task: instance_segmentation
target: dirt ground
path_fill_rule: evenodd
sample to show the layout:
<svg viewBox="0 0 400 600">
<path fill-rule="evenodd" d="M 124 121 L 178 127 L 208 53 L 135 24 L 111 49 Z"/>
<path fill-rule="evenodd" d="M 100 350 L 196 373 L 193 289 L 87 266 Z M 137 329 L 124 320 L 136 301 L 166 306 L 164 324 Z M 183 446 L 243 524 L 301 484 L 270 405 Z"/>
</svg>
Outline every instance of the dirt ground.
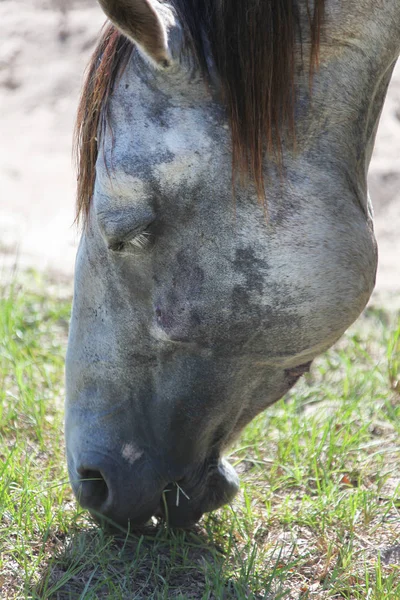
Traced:
<svg viewBox="0 0 400 600">
<path fill-rule="evenodd" d="M 0 274 L 17 261 L 20 267 L 31 266 L 70 278 L 72 274 L 77 241 L 76 231 L 73 226 L 74 210 L 74 179 L 71 156 L 71 132 L 84 69 L 104 18 L 95 0 L 1 0 L 0 5 L 0 21 L 3 29 L 0 50 Z M 375 300 L 400 304 L 400 63 L 396 69 L 382 117 L 370 173 L 370 188 L 376 214 L 376 230 L 380 251 L 380 260 Z"/>
</svg>

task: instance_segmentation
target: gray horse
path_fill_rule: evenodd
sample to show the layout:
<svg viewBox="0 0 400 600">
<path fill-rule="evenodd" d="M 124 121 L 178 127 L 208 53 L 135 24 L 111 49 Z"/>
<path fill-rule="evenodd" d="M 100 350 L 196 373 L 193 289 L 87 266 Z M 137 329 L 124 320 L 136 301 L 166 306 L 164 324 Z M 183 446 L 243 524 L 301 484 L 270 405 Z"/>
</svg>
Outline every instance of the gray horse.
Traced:
<svg viewBox="0 0 400 600">
<path fill-rule="evenodd" d="M 237 473 L 221 455 L 253 417 L 283 396 L 309 367 L 312 360 L 336 341 L 364 309 L 374 286 L 377 257 L 366 179 L 379 117 L 394 64 L 400 53 L 400 0 L 167 0 L 100 0 L 110 22 L 94 54 L 81 101 L 77 129 L 79 152 L 78 210 L 84 226 L 76 264 L 75 292 L 67 358 L 66 444 L 70 479 L 78 501 L 98 518 L 136 527 L 154 515 L 167 518 L 172 526 L 189 527 L 204 514 L 231 500 L 238 488 Z"/>
</svg>

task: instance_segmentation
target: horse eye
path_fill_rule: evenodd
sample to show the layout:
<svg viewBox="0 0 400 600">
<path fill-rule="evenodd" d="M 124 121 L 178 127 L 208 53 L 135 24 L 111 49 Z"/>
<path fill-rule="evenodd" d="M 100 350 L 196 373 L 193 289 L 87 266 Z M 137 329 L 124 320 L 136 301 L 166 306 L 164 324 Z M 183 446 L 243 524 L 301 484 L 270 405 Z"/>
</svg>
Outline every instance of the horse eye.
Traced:
<svg viewBox="0 0 400 600">
<path fill-rule="evenodd" d="M 131 254 L 139 250 L 143 250 L 149 247 L 153 243 L 154 236 L 148 229 L 144 230 L 133 237 L 129 239 L 121 241 L 115 242 L 109 245 L 109 249 L 114 252 L 122 254 Z"/>
</svg>

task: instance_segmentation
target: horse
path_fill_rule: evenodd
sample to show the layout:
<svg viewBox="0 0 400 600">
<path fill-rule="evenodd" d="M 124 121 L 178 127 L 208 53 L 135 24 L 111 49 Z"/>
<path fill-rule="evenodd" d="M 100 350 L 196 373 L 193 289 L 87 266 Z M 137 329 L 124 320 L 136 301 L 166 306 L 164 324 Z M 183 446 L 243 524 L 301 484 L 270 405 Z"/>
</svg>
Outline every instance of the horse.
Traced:
<svg viewBox="0 0 400 600">
<path fill-rule="evenodd" d="M 102 523 L 112 522 L 124 528 L 141 526 L 153 517 L 167 520 L 172 527 L 191 528 L 204 514 L 230 502 L 239 489 L 238 475 L 223 455 L 247 423 L 282 396 L 309 370 L 312 360 L 335 343 L 362 312 L 374 288 L 377 258 L 367 174 L 382 105 L 400 48 L 400 3 L 396 0 L 114 0 L 98 0 L 108 19 L 91 61 L 81 97 L 76 128 L 78 160 L 77 217 L 81 224 L 81 238 L 77 254 L 73 306 L 66 362 L 65 436 L 69 478 L 78 502 Z"/>
</svg>

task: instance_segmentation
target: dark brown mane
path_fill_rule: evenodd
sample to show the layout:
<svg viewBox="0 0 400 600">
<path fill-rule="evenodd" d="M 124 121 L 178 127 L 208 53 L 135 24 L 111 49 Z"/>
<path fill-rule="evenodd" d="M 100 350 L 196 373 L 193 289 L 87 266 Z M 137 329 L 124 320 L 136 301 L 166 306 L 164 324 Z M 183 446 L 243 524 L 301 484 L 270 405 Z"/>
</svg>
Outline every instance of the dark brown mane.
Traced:
<svg viewBox="0 0 400 600">
<path fill-rule="evenodd" d="M 77 164 L 77 201 L 76 220 L 86 220 L 89 210 L 95 182 L 95 168 L 98 151 L 98 137 L 102 129 L 106 115 L 108 98 L 112 92 L 118 73 L 127 62 L 133 49 L 132 44 L 112 25 L 108 23 L 105 28 L 89 64 L 78 108 L 74 137 L 74 152 Z"/>
<path fill-rule="evenodd" d="M 237 172 L 253 181 L 259 196 L 264 197 L 263 161 L 265 153 L 272 154 L 279 160 L 282 146 L 282 132 L 285 128 L 294 137 L 294 93 L 296 40 L 304 34 L 300 29 L 299 0 L 173 0 L 172 3 L 185 30 L 187 38 L 206 77 L 208 73 L 207 51 L 211 50 L 212 58 L 220 78 L 231 127 L 233 175 Z M 129 58 L 133 47 L 112 25 L 108 24 L 91 59 L 79 106 L 75 135 L 78 169 L 77 219 L 87 217 L 95 180 L 95 166 L 97 155 L 97 138 L 106 117 L 107 103 L 118 74 Z M 305 0 L 310 30 L 310 73 L 317 64 L 325 0 Z"/>
</svg>

